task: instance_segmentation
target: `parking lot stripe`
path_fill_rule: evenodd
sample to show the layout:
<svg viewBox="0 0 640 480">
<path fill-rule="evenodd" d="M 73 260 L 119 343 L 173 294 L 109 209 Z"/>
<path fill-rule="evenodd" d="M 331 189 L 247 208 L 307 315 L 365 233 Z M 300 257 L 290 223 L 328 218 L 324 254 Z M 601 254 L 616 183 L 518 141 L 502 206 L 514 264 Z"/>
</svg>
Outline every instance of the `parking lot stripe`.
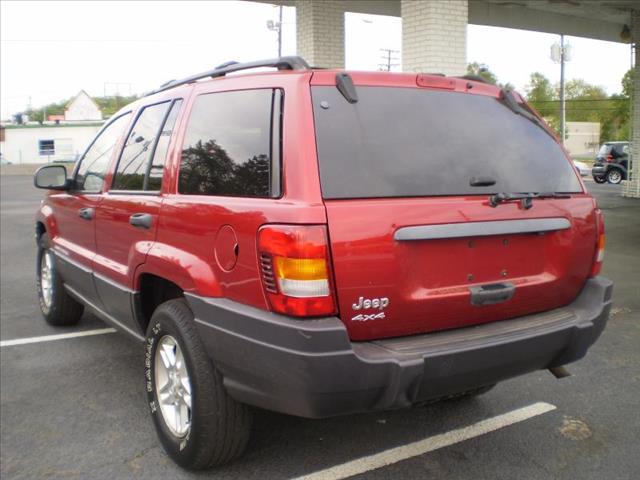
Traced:
<svg viewBox="0 0 640 480">
<path fill-rule="evenodd" d="M 70 333 L 25 338 L 0 341 L 0 347 L 3 347 L 36 343 L 53 341 L 66 339 L 80 337 L 98 335 L 112 333 L 116 332 L 116 330 L 112 328 L 105 328 L 103 329 L 99 329 L 82 331 Z"/>
<path fill-rule="evenodd" d="M 505 413 L 476 423 L 472 425 L 437 435 L 402 446 L 386 450 L 382 452 L 348 462 L 303 476 L 299 477 L 293 480 L 339 480 L 394 464 L 398 462 L 430 452 L 489 433 L 543 414 L 555 410 L 556 406 L 543 402 L 539 402 L 534 404 Z"/>
</svg>

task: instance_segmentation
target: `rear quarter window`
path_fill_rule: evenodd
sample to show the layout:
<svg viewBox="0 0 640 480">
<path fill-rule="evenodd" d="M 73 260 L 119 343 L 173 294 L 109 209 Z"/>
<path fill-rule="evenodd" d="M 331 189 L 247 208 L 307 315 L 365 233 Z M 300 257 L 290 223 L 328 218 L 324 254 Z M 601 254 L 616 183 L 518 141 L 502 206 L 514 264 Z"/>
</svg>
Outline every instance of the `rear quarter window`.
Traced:
<svg viewBox="0 0 640 480">
<path fill-rule="evenodd" d="M 279 196 L 280 161 L 280 117 L 282 94 L 279 89 L 258 89 L 206 94 L 199 96 L 195 101 L 187 126 L 182 152 L 179 179 L 179 194 L 251 197 L 272 197 Z"/>
</svg>

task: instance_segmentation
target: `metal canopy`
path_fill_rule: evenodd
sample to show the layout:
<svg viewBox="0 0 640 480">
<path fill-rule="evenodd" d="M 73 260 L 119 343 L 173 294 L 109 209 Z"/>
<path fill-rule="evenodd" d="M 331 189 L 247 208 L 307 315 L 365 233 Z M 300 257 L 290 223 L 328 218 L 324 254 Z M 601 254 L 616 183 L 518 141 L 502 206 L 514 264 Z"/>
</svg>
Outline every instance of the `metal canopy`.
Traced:
<svg viewBox="0 0 640 480">
<path fill-rule="evenodd" d="M 468 0 L 469 10 L 468 23 L 473 24 L 502 27 L 536 31 L 618 42 L 627 42 L 619 37 L 624 25 L 631 25 L 630 11 L 634 9 L 640 9 L 640 1 L 635 0 Z M 344 11 L 359 13 L 395 16 L 401 16 L 401 0 L 346 0 L 341 4 Z M 253 0 L 263 3 L 288 6 L 296 6 L 296 0 Z"/>
</svg>

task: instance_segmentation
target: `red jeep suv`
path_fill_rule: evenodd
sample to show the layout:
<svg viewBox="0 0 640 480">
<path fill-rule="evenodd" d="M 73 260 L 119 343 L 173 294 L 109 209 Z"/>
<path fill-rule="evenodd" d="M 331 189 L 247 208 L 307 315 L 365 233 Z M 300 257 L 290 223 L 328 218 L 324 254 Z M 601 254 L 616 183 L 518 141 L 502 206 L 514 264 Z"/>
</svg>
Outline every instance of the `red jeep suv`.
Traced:
<svg viewBox="0 0 640 480">
<path fill-rule="evenodd" d="M 250 406 L 311 418 L 409 406 L 444 397 L 484 392 L 499 381 L 540 369 L 553 369 L 582 358 L 606 325 L 611 305 L 612 282 L 599 276 L 604 252 L 604 219 L 553 133 L 517 93 L 471 79 L 418 74 L 348 72 L 310 68 L 300 57 L 243 64 L 231 62 L 208 72 L 168 83 L 119 111 L 107 122 L 69 176 L 63 166 L 49 164 L 36 172 L 35 185 L 49 190 L 36 216 L 37 286 L 43 317 L 52 325 L 75 325 L 87 308 L 144 345 L 144 385 L 151 414 L 164 449 L 180 466 L 197 469 L 228 462 L 241 454 L 250 435 Z M 260 66 L 278 69 L 241 75 L 227 74 Z"/>
</svg>

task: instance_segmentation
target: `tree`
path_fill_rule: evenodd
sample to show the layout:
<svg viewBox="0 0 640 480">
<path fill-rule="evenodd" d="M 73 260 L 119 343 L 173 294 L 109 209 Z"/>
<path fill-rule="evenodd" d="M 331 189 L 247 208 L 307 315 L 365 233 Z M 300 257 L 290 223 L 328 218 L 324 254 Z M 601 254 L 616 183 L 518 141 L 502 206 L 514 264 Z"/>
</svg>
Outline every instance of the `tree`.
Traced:
<svg viewBox="0 0 640 480">
<path fill-rule="evenodd" d="M 121 108 L 139 98 L 135 95 L 131 96 L 123 96 L 115 95 L 117 96 L 97 97 L 93 98 L 100 108 L 102 112 L 104 117 L 109 118 Z"/>
<path fill-rule="evenodd" d="M 622 95 L 629 99 L 633 99 L 633 68 L 629 68 L 622 78 Z"/>
<path fill-rule="evenodd" d="M 477 62 L 473 62 L 467 65 L 467 74 L 481 77 L 489 83 L 494 85 L 498 84 L 498 80 L 496 75 L 492 72 L 484 65 Z"/>
<path fill-rule="evenodd" d="M 590 84 L 582 79 L 573 79 L 565 83 L 566 115 L 566 121 L 596 122 L 600 124 L 600 136 L 602 140 L 624 140 L 628 138 L 629 106 L 629 100 L 627 95 L 608 95 L 602 87 Z M 555 130 L 559 133 L 560 115 L 559 84 L 553 85 L 542 73 L 536 72 L 530 75 L 530 81 L 526 88 L 527 100 L 547 121 Z M 627 73 L 622 81 L 623 92 L 628 92 L 631 86 L 630 82 L 631 74 Z"/>
<path fill-rule="evenodd" d="M 602 87 L 589 84 L 585 81 L 581 79 L 573 79 L 565 83 L 565 98 L 569 100 L 572 99 L 606 99 L 607 97 L 606 91 Z M 555 87 L 559 90 L 559 85 Z"/>
<path fill-rule="evenodd" d="M 622 95 L 630 99 L 633 97 L 633 80 L 634 70 L 630 68 L 625 74 L 621 82 L 622 86 Z"/>
<path fill-rule="evenodd" d="M 109 118 L 122 107 L 136 100 L 138 97 L 134 95 L 132 96 L 120 96 L 94 97 L 93 99 L 98 105 L 102 112 L 104 118 Z M 72 99 L 67 99 L 59 102 L 52 103 L 39 108 L 32 108 L 22 112 L 28 116 L 30 121 L 35 121 L 43 123 L 49 115 L 63 115 L 67 105 Z"/>
<path fill-rule="evenodd" d="M 535 72 L 530 75 L 530 79 L 525 89 L 527 101 L 545 118 L 557 115 L 557 108 L 554 104 L 554 100 L 556 100 L 556 93 L 549 79 L 548 79 L 541 73 Z"/>
</svg>

